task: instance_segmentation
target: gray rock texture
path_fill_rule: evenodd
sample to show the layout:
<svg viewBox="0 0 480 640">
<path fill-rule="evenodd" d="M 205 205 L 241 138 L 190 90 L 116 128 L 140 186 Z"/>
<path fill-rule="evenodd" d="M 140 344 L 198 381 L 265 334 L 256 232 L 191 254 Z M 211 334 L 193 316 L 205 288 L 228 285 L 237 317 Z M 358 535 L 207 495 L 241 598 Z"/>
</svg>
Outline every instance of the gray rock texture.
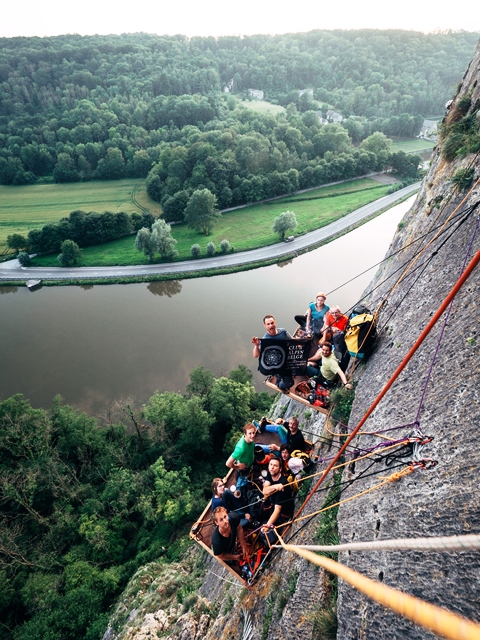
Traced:
<svg viewBox="0 0 480 640">
<path fill-rule="evenodd" d="M 355 499 L 340 508 L 338 520 L 341 542 L 480 533 L 480 495 L 478 491 L 480 400 L 479 344 L 480 340 L 480 267 L 477 268 L 455 298 L 443 336 L 440 340 L 445 314 L 436 325 L 362 429 L 369 432 L 399 427 L 387 435 L 393 440 L 408 436 L 417 417 L 421 432 L 435 437 L 432 442 L 419 448 L 418 457 L 433 459 L 439 463 L 434 468 L 418 470 L 402 479 Z M 477 155 L 472 154 L 448 163 L 436 149 L 429 174 L 425 179 L 415 203 L 400 225 L 389 252 L 391 258 L 384 263 L 369 288 L 366 300 L 371 309 L 381 308 L 379 319 L 380 334 L 374 354 L 357 372 L 358 385 L 349 427 L 354 428 L 401 362 L 459 278 L 464 266 L 480 248 L 480 230 L 478 226 L 480 211 L 480 164 Z M 367 576 L 480 623 L 480 552 L 355 552 L 340 553 L 339 561 Z M 340 580 L 338 608 L 339 627 L 337 640 L 383 639 L 429 639 L 436 636 L 376 604 Z M 342 499 L 374 486 L 402 466 L 402 460 L 395 460 L 388 468 L 385 459 L 375 463 L 363 460 L 355 463 L 352 485 L 345 489 Z M 480 105 L 480 46 L 464 78 L 456 100 L 468 93 L 472 94 L 472 112 Z M 474 179 L 469 187 L 460 190 L 450 181 L 457 169 L 474 168 Z M 375 435 L 361 435 L 356 442 L 358 448 L 370 448 L 382 440 Z M 425 390 L 426 378 L 438 344 L 438 354 Z"/>
</svg>

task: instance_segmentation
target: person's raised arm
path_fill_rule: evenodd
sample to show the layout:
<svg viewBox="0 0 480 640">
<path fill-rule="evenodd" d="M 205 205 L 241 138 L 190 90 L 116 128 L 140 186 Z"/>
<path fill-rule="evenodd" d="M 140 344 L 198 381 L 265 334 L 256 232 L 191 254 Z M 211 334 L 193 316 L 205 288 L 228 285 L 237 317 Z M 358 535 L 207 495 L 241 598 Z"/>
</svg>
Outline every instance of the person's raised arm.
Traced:
<svg viewBox="0 0 480 640">
<path fill-rule="evenodd" d="M 260 338 L 256 337 L 252 337 L 251 343 L 254 345 L 253 350 L 253 357 L 255 358 L 259 358 L 260 356 Z"/>
</svg>

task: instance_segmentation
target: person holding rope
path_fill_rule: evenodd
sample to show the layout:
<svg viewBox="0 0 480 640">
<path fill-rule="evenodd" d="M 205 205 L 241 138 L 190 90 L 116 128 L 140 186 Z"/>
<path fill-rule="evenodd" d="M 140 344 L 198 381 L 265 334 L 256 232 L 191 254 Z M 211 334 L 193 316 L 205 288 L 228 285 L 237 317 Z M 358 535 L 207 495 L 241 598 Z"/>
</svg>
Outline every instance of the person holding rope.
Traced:
<svg viewBox="0 0 480 640">
<path fill-rule="evenodd" d="M 267 475 L 263 487 L 263 495 L 270 500 L 273 506 L 273 511 L 265 524 L 261 527 L 261 531 L 270 546 L 276 544 L 277 540 L 277 536 L 273 529 L 274 527 L 287 522 L 293 517 L 295 509 L 294 497 L 292 488 L 282 471 L 282 461 L 274 456 L 269 462 Z"/>
</svg>

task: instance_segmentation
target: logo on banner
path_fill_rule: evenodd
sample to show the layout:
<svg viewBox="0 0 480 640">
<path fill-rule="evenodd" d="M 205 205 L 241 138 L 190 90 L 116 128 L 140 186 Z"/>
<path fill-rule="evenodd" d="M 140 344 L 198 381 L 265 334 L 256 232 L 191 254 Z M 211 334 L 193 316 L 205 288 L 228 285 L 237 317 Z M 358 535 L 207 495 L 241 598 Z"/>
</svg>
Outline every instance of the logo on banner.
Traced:
<svg viewBox="0 0 480 640">
<path fill-rule="evenodd" d="M 259 370 L 266 375 L 270 375 L 274 373 L 282 375 L 299 375 L 303 374 L 306 368 L 311 345 L 310 339 L 297 340 L 293 339 L 276 339 L 261 339 L 261 352 L 259 360 Z"/>
<path fill-rule="evenodd" d="M 285 363 L 286 359 L 286 354 L 284 350 L 280 348 L 276 345 L 268 346 L 262 351 L 262 363 L 264 368 L 268 370 L 277 370 L 282 368 Z"/>
</svg>

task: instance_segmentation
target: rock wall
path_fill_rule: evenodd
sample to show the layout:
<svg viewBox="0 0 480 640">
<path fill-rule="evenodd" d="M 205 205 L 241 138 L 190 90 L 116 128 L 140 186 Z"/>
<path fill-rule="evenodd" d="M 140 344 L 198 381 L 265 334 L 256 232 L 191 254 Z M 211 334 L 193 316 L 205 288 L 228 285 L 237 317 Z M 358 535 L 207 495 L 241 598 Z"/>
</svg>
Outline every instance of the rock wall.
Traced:
<svg viewBox="0 0 480 640">
<path fill-rule="evenodd" d="M 479 266 L 454 300 L 443 338 L 439 341 L 445 314 L 364 426 L 363 431 L 380 431 L 401 425 L 410 425 L 388 432 L 388 438 L 397 439 L 410 434 L 418 412 L 420 431 L 435 438 L 432 442 L 420 448 L 418 456 L 439 462 L 435 468 L 421 470 L 341 506 L 339 514 L 339 529 L 342 542 L 480 533 L 480 495 L 478 491 L 480 404 L 479 330 L 480 312 L 480 270 Z M 479 217 L 480 213 L 480 166 L 478 153 L 448 163 L 437 149 L 415 203 L 400 225 L 389 252 L 392 257 L 379 270 L 367 293 L 367 304 L 375 309 L 385 300 L 379 319 L 381 331 L 375 352 L 366 365 L 359 369 L 359 381 L 350 423 L 353 428 L 382 389 L 458 279 L 465 260 L 469 261 L 480 247 Z M 340 554 L 339 561 L 374 579 L 480 622 L 480 552 L 354 552 Z M 339 587 L 338 615 L 339 623 L 338 640 L 383 639 L 428 639 L 437 637 L 374 603 L 342 582 Z M 370 461 L 356 461 L 353 476 L 356 480 L 341 497 L 349 497 L 374 486 L 393 471 L 382 460 L 372 466 Z M 456 100 L 471 92 L 472 112 L 480 105 L 480 50 L 479 46 L 463 80 Z M 474 179 L 469 187 L 459 190 L 450 180 L 459 169 L 474 168 Z M 379 443 L 380 437 L 362 434 L 356 446 L 367 448 Z M 438 354 L 422 401 L 427 374 L 438 344 Z"/>
</svg>

